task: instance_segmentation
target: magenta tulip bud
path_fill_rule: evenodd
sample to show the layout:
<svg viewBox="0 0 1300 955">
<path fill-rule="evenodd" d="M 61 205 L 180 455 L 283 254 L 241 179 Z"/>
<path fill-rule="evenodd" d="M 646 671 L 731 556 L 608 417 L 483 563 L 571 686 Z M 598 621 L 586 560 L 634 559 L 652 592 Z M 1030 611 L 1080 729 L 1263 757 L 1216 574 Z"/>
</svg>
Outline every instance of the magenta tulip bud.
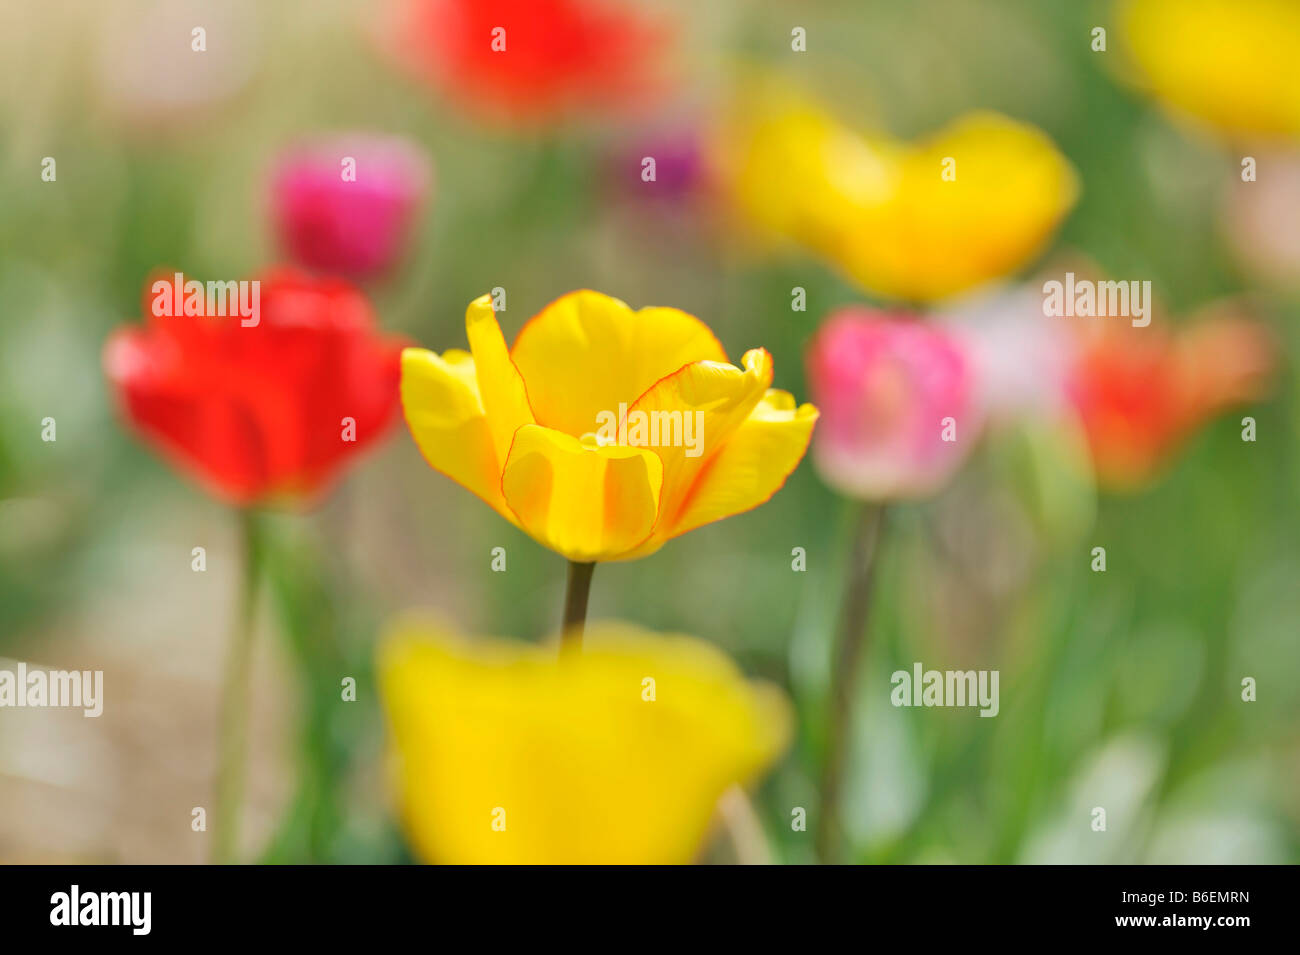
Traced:
<svg viewBox="0 0 1300 955">
<path fill-rule="evenodd" d="M 432 180 L 431 164 L 415 146 L 399 138 L 352 136 L 314 142 L 288 150 L 278 162 L 272 180 L 272 211 L 280 243 L 298 265 L 359 280 L 387 272 L 403 256 L 409 236 Z"/>
</svg>

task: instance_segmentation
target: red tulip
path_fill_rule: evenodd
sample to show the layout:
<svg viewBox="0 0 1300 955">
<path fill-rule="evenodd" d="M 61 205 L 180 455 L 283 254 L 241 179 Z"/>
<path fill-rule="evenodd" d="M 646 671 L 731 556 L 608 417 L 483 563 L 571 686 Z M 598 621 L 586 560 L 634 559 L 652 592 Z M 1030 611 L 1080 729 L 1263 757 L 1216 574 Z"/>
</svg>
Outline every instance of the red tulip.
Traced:
<svg viewBox="0 0 1300 955">
<path fill-rule="evenodd" d="M 513 120 L 546 120 L 584 109 L 621 106 L 643 99 L 657 84 L 657 58 L 667 33 L 636 13 L 607 0 L 404 0 L 389 42 L 397 57 L 423 78 L 428 79 L 477 112 L 487 111 Z"/>
<path fill-rule="evenodd" d="M 105 344 L 104 367 L 132 428 L 180 469 L 195 476 L 217 496 L 241 506 L 285 495 L 310 496 L 328 484 L 347 461 L 379 438 L 398 417 L 401 339 L 378 335 L 372 310 L 364 295 L 340 279 L 315 279 L 289 269 L 276 269 L 245 285 L 244 312 L 218 317 L 212 313 L 236 312 L 236 306 L 215 308 L 196 294 L 186 315 L 184 289 L 200 285 L 169 277 L 153 283 L 146 302 L 147 326 L 119 328 Z"/>
<path fill-rule="evenodd" d="M 1173 332 L 1162 327 L 1136 328 L 1114 321 L 1081 332 L 1078 353 L 1069 378 L 1069 393 L 1085 428 L 1098 482 L 1107 489 L 1121 492 L 1141 489 L 1155 479 L 1177 451 L 1204 423 L 1229 408 L 1261 399 L 1268 393 L 1276 360 L 1274 342 L 1264 326 L 1226 307 Z"/>
</svg>

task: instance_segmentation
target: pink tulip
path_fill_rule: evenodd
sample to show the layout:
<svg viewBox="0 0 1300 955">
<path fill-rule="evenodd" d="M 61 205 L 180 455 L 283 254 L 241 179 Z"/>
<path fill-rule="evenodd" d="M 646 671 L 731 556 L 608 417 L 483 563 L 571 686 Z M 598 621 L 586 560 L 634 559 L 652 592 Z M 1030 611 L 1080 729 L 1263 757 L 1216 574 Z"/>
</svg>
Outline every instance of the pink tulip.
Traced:
<svg viewBox="0 0 1300 955">
<path fill-rule="evenodd" d="M 848 307 L 835 312 L 824 322 L 808 348 L 806 362 L 811 391 L 822 413 L 813 441 L 814 461 L 824 480 L 845 495 L 874 501 L 932 494 L 949 479 L 973 445 L 981 427 L 972 362 L 955 337 L 941 328 L 904 316 L 879 312 L 865 307 Z"/>
<path fill-rule="evenodd" d="M 400 258 L 419 209 L 429 189 L 432 177 L 430 164 L 416 147 L 401 139 L 352 136 L 316 142 L 292 149 L 282 156 L 272 178 L 272 207 L 276 230 L 287 253 L 302 267 L 356 279 L 371 277 L 386 271 Z"/>
</svg>

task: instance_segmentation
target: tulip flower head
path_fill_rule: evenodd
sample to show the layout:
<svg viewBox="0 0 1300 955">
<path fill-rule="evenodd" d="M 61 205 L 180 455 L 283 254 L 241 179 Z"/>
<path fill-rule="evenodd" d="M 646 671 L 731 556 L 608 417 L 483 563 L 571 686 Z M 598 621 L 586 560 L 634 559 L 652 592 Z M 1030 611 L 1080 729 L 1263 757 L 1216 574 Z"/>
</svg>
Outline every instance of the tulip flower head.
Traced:
<svg viewBox="0 0 1300 955">
<path fill-rule="evenodd" d="M 415 853 L 427 862 L 460 864 L 687 863 L 699 855 L 718 798 L 732 785 L 751 783 L 784 749 L 791 733 L 789 704 L 775 687 L 748 682 L 716 648 L 691 638 L 656 636 L 619 623 L 593 624 L 583 655 L 561 662 L 542 647 L 490 639 L 465 642 L 437 627 L 411 624 L 398 628 L 381 649 L 377 672 L 393 741 L 396 786 L 401 816 Z"/>
<path fill-rule="evenodd" d="M 846 127 L 818 105 L 777 92 L 768 97 L 747 98 L 720 137 L 717 150 L 739 215 L 763 232 L 794 240 L 823 256 L 870 292 L 906 302 L 927 302 L 942 299 L 1015 271 L 1041 250 L 1077 197 L 1077 179 L 1071 166 L 1042 131 L 991 112 L 969 113 L 925 140 L 910 144 L 882 134 L 865 135 Z"/>
<path fill-rule="evenodd" d="M 699 196 L 709 184 L 700 133 L 693 126 L 683 124 L 675 126 L 665 126 L 642 135 L 631 145 L 618 151 L 609 164 L 610 177 L 620 193 L 630 198 L 662 200 L 671 203 L 683 202 Z M 653 160 L 653 179 L 648 172 L 647 159 Z"/>
<path fill-rule="evenodd" d="M 1098 483 L 1113 491 L 1137 491 L 1155 478 L 1177 450 L 1199 426 L 1228 407 L 1256 400 L 1265 394 L 1274 363 L 1272 341 L 1258 322 L 1238 316 L 1212 316 L 1193 322 L 1190 328 L 1170 334 L 1161 326 L 1135 329 L 1123 324 L 1105 323 L 1081 332 L 1078 353 L 1069 377 L 1069 393 L 1084 426 Z"/>
<path fill-rule="evenodd" d="M 470 351 L 433 352 L 411 347 L 402 354 L 401 396 L 407 424 L 427 463 L 468 488 L 543 545 L 576 562 L 631 559 L 652 553 L 668 540 L 704 524 L 754 508 L 776 493 L 806 451 L 817 412 L 812 405 L 797 406 L 791 394 L 771 388 L 774 364 L 765 349 L 753 349 L 734 367 L 705 323 L 672 307 L 633 310 L 621 301 L 591 290 L 566 294 L 529 321 L 508 350 L 488 295 L 469 304 L 466 320 Z"/>
<path fill-rule="evenodd" d="M 400 139 L 348 137 L 299 146 L 281 156 L 273 177 L 271 202 L 276 230 L 282 245 L 295 262 L 307 268 L 358 279 L 384 273 L 399 259 L 431 181 L 430 164 L 416 148 Z"/>
<path fill-rule="evenodd" d="M 1231 137 L 1300 138 L 1300 5 L 1291 0 L 1121 0 L 1116 9 L 1116 22 L 1138 79 L 1156 98 L 1176 112 L 1192 116 Z"/>
<path fill-rule="evenodd" d="M 848 307 L 829 316 L 808 347 L 806 362 L 810 387 L 823 417 L 813 449 L 814 460 L 824 480 L 846 496 L 876 501 L 927 496 L 940 488 L 963 461 L 980 432 L 980 415 L 971 360 L 953 335 L 940 327 L 860 307 Z"/>
<path fill-rule="evenodd" d="M 155 136 L 161 130 L 187 132 L 212 121 L 215 113 L 245 89 L 266 60 L 266 46 L 259 35 L 256 12 L 251 5 L 240 3 L 212 5 L 199 0 L 170 0 L 148 4 L 146 16 L 105 18 L 95 29 L 95 48 L 88 64 L 95 71 L 90 83 L 115 114 Z M 216 42 L 205 40 L 201 56 L 196 56 L 192 31 L 199 23 Z M 178 35 L 187 38 L 185 43 L 171 42 Z"/>
<path fill-rule="evenodd" d="M 411 71 L 443 90 L 479 115 L 486 114 L 511 122 L 552 122 L 575 113 L 639 105 L 660 84 L 658 59 L 668 37 L 667 31 L 624 4 L 598 0 L 401 0 L 399 14 L 385 42 Z"/>
<path fill-rule="evenodd" d="M 131 427 L 149 444 L 225 501 L 244 507 L 283 496 L 307 497 L 323 489 L 358 452 L 374 444 L 392 424 L 397 414 L 401 341 L 377 333 L 374 316 L 364 295 L 337 279 L 314 279 L 283 268 L 257 278 L 260 308 L 255 321 L 204 314 L 159 314 L 158 296 L 178 293 L 169 280 L 152 283 L 154 303 L 146 326 L 119 328 L 106 343 L 103 366 Z"/>
<path fill-rule="evenodd" d="M 1268 169 L 1268 174 L 1255 182 L 1235 184 L 1235 188 L 1226 191 L 1221 209 L 1227 236 L 1231 243 L 1237 263 L 1256 280 L 1290 289 L 1300 288 L 1300 152 L 1281 151 L 1259 156 L 1260 166 Z"/>
</svg>

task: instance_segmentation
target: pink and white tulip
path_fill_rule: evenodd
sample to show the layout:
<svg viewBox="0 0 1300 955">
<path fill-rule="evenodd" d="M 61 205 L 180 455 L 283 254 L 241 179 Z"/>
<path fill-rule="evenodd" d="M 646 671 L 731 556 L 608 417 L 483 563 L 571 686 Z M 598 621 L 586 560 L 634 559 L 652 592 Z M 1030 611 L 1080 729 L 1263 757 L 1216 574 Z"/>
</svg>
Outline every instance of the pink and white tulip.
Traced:
<svg viewBox="0 0 1300 955">
<path fill-rule="evenodd" d="M 928 496 L 938 490 L 961 464 L 978 437 L 982 416 L 978 404 L 973 363 L 958 339 L 945 329 L 902 315 L 861 307 L 846 307 L 829 316 L 807 349 L 806 362 L 811 391 L 822 415 L 813 440 L 814 461 L 825 482 L 849 497 L 878 501 Z"/>
</svg>

